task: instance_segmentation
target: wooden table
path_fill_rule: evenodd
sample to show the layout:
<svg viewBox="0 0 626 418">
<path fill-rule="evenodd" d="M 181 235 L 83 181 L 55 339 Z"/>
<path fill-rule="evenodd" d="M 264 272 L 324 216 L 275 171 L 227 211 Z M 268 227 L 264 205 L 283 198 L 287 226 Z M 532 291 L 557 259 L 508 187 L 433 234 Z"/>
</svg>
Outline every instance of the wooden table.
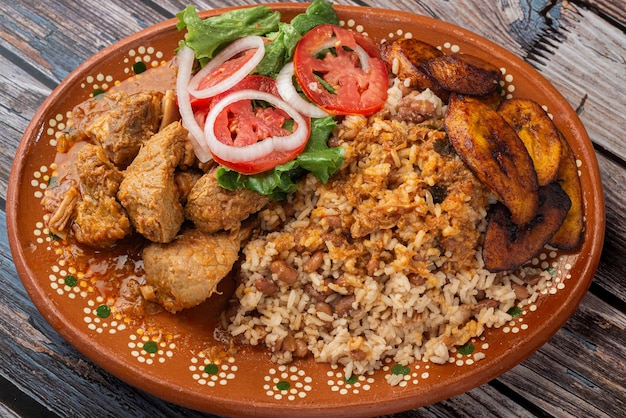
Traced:
<svg viewBox="0 0 626 418">
<path fill-rule="evenodd" d="M 574 315 L 548 343 L 520 365 L 487 384 L 443 402 L 396 416 L 558 416 L 619 417 L 626 411 L 626 250 L 626 223 L 623 216 L 626 199 L 626 8 L 625 0 L 531 1 L 435 0 L 356 1 L 344 0 L 335 3 L 406 10 L 451 22 L 475 32 L 507 48 L 530 63 L 561 91 L 573 108 L 577 109 L 595 146 L 604 185 L 607 226 L 603 255 L 592 286 Z M 0 0 L 0 198 L 2 231 L 0 245 L 0 416 L 171 416 L 205 416 L 200 413 L 161 401 L 122 382 L 93 364 L 63 340 L 41 316 L 24 290 L 12 261 L 6 237 L 5 199 L 10 168 L 23 132 L 42 101 L 68 73 L 97 51 L 145 27 L 171 17 L 188 3 L 178 0 L 130 2 L 126 0 L 98 1 L 91 0 L 58 2 L 31 0 Z M 199 10 L 254 2 L 248 1 L 204 1 L 194 2 Z"/>
</svg>

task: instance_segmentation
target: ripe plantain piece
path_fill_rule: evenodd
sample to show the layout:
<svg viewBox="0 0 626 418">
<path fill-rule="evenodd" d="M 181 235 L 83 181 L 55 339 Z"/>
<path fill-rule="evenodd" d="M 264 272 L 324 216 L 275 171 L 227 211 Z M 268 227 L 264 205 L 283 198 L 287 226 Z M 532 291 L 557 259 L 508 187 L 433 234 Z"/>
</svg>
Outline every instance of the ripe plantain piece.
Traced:
<svg viewBox="0 0 626 418">
<path fill-rule="evenodd" d="M 431 59 L 423 64 L 429 74 L 443 86 L 443 88 L 451 92 L 460 94 L 481 96 L 489 94 L 496 89 L 502 77 L 502 73 L 498 68 L 482 59 L 472 55 L 453 53 Z"/>
<path fill-rule="evenodd" d="M 561 142 L 557 128 L 541 106 L 533 100 L 520 98 L 514 98 L 502 102 L 498 109 L 498 113 L 512 126 L 524 143 L 533 161 L 537 175 L 539 187 L 552 182 L 556 179 L 562 152 Z"/>
<path fill-rule="evenodd" d="M 514 224 L 521 225 L 533 220 L 538 207 L 538 189 L 536 173 L 531 159 L 521 139 L 496 111 L 476 98 L 452 94 L 444 122 L 444 126 L 450 142 L 457 153 L 478 179 L 487 185 L 501 202 L 510 210 Z"/>
<path fill-rule="evenodd" d="M 502 103 L 503 97 L 500 93 L 499 89 L 492 92 L 482 96 L 473 96 L 495 110 L 497 110 L 500 104 Z"/>
<path fill-rule="evenodd" d="M 512 222 L 508 211 L 499 201 L 490 209 L 489 218 L 483 249 L 483 260 L 485 264 L 485 268 L 491 272 L 496 272 L 516 269 L 534 257 L 546 244 L 563 223 L 571 204 L 569 198 L 557 182 L 539 188 L 539 207 L 536 215 L 532 221 L 520 227 Z"/>
<path fill-rule="evenodd" d="M 428 43 L 412 38 L 400 38 L 393 41 L 383 43 L 381 46 L 381 57 L 385 62 L 389 70 L 393 72 L 399 79 L 405 82 L 405 86 L 421 91 L 428 88 L 445 101 L 449 93 L 432 77 L 427 72 L 422 65 L 429 60 L 443 55 L 443 52 Z"/>
<path fill-rule="evenodd" d="M 559 135 L 562 145 L 562 151 L 561 160 L 557 176 L 557 181 L 570 198 L 571 202 L 571 206 L 563 224 L 549 242 L 554 247 L 567 250 L 575 249 L 581 242 L 584 228 L 583 221 L 583 217 L 584 211 L 582 197 L 582 191 L 578 174 L 575 155 L 562 135 Z"/>
</svg>

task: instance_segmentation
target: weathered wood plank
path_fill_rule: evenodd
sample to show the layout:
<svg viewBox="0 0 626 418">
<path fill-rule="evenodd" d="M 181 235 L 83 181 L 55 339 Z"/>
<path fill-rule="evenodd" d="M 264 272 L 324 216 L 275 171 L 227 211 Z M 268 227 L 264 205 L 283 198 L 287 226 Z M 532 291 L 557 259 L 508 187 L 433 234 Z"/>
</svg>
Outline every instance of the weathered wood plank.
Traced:
<svg viewBox="0 0 626 418">
<path fill-rule="evenodd" d="M 0 46 L 19 57 L 32 66 L 34 73 L 58 83 L 87 58 L 103 48 L 139 30 L 164 19 L 163 15 L 151 8 L 143 6 L 133 11 L 124 0 L 105 2 L 43 2 L 34 1 L 12 2 L 3 2 L 3 13 L 0 19 Z"/>
<path fill-rule="evenodd" d="M 626 5 L 623 0 L 583 0 L 582 3 L 593 10 L 595 12 L 605 17 L 610 21 L 622 26 L 622 27 L 626 27 Z"/>
<path fill-rule="evenodd" d="M 620 411 L 626 410 L 626 394 L 624 390 L 624 378 L 626 370 L 626 358 L 623 348 L 623 337 L 626 326 L 626 315 L 608 306 L 592 294 L 588 293 L 579 308 L 568 322 L 550 341 L 523 363 L 497 379 L 503 382 L 554 416 L 563 416 L 566 412 L 572 416 L 616 417 L 620 415 Z M 579 332 L 582 326 L 585 330 L 582 335 Z"/>
<path fill-rule="evenodd" d="M 18 414 L 14 411 L 9 408 L 8 406 L 0 404 L 0 416 L 7 418 L 20 418 Z"/>
<path fill-rule="evenodd" d="M 0 151 L 0 197 L 2 201 L 6 201 L 9 174 L 18 144 L 35 111 L 51 91 L 28 74 L 12 65 L 11 61 L 0 59 L 0 133 Z"/>
<path fill-rule="evenodd" d="M 624 283 L 624 273 L 626 269 L 626 260 L 624 256 L 626 245 L 626 219 L 624 209 L 626 205 L 626 194 L 623 187 L 626 183 L 626 172 L 621 165 L 601 154 L 597 154 L 603 185 L 606 209 L 606 221 L 605 242 L 598 272 L 594 282 L 626 305 L 626 287 Z"/>
<path fill-rule="evenodd" d="M 590 11 L 571 6 L 563 9 L 561 24 L 558 33 L 558 41 L 547 39 L 542 40 L 543 51 L 536 50 L 529 56 L 529 60 L 566 98 L 575 109 L 584 101 L 584 110 L 579 114 L 592 141 L 613 153 L 626 161 L 626 143 L 623 136 L 626 129 L 626 120 L 623 114 L 626 94 L 626 34 L 618 29 L 606 25 L 604 21 Z"/>
</svg>

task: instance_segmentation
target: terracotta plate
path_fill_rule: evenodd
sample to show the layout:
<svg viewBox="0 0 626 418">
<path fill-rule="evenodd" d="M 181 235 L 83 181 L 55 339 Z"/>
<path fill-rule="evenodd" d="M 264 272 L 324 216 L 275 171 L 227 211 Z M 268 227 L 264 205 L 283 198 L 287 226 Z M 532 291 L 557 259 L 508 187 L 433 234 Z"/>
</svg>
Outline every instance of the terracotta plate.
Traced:
<svg viewBox="0 0 626 418">
<path fill-rule="evenodd" d="M 56 137 L 66 126 L 69 111 L 97 89 L 105 89 L 133 75 L 138 66 L 152 67 L 171 57 L 182 35 L 175 29 L 175 20 L 170 20 L 144 30 L 101 51 L 78 68 L 54 90 L 35 115 L 20 144 L 10 178 L 7 207 L 9 237 L 15 263 L 26 288 L 37 307 L 58 332 L 86 356 L 102 367 L 129 383 L 166 400 L 199 410 L 228 415 L 280 415 L 316 416 L 343 413 L 353 416 L 378 415 L 415 408 L 459 394 L 487 382 L 519 363 L 545 343 L 565 322 L 575 310 L 590 285 L 599 260 L 604 232 L 604 207 L 599 172 L 592 145 L 578 117 L 563 97 L 543 77 L 517 57 L 479 36 L 449 24 L 414 14 L 367 8 L 336 6 L 344 27 L 367 33 L 378 41 L 390 40 L 400 36 L 412 36 L 440 47 L 444 52 L 459 51 L 483 57 L 502 68 L 505 82 L 503 87 L 507 95 L 531 98 L 544 105 L 576 154 L 584 196 L 586 227 L 582 247 L 572 254 L 547 250 L 532 263 L 555 270 L 555 274 L 540 303 L 531 304 L 506 326 L 488 332 L 471 342 L 482 358 L 456 353 L 450 363 L 443 365 L 419 363 L 399 368 L 390 363 L 374 374 L 345 382 L 340 369 L 308 359 L 285 366 L 273 365 L 266 352 L 244 349 L 233 357 L 215 356 L 211 308 L 204 306 L 176 316 L 161 314 L 138 321 L 106 308 L 114 302 L 100 291 L 98 284 L 85 279 L 78 267 L 60 262 L 55 253 L 56 245 L 45 228 L 40 201 L 53 173 Z M 304 10 L 304 5 L 278 4 L 272 7 L 282 12 L 285 20 Z M 388 385 L 385 375 L 404 374 L 403 382 L 396 386 Z M 212 10 L 202 16 L 218 14 L 225 10 Z"/>
</svg>

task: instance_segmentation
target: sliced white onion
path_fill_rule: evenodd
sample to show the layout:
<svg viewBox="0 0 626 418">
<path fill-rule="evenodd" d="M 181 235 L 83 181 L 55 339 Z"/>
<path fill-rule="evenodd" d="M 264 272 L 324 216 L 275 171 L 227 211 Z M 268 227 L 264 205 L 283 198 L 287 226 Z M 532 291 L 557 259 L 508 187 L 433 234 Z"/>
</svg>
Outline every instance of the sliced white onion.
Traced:
<svg viewBox="0 0 626 418">
<path fill-rule="evenodd" d="M 264 39 L 259 36 L 247 36 L 233 42 L 221 51 L 198 72 L 194 76 L 191 80 L 188 88 L 189 92 L 193 97 L 200 98 L 207 98 L 212 97 L 229 89 L 234 86 L 240 81 L 252 72 L 262 59 L 265 53 Z M 213 70 L 236 55 L 251 48 L 256 50 L 252 57 L 237 70 L 224 80 L 210 87 L 204 89 L 198 90 L 199 83 Z"/>
<path fill-rule="evenodd" d="M 290 151 L 301 147 L 308 139 L 309 130 L 307 122 L 299 112 L 283 100 L 271 94 L 255 90 L 240 90 L 229 94 L 217 102 L 210 111 L 206 119 L 204 131 L 208 147 L 215 156 L 225 161 L 236 163 L 254 161 L 274 151 Z M 291 135 L 270 137 L 249 145 L 240 147 L 223 143 L 218 140 L 215 134 L 215 123 L 218 115 L 229 105 L 242 100 L 262 100 L 286 112 L 297 124 L 296 130 Z"/>
<path fill-rule="evenodd" d="M 356 45 L 355 49 L 354 49 L 357 54 L 359 57 L 361 68 L 364 72 L 368 72 L 370 69 L 370 57 L 368 53 L 360 46 Z"/>
<path fill-rule="evenodd" d="M 328 116 L 330 115 L 328 113 L 314 104 L 309 102 L 301 97 L 296 90 L 293 84 L 294 68 L 293 62 L 288 62 L 281 70 L 277 76 L 276 81 L 278 91 L 283 100 L 287 102 L 303 115 L 314 118 L 320 118 Z"/>
<path fill-rule="evenodd" d="M 189 137 L 192 143 L 196 157 L 202 162 L 206 162 L 211 160 L 211 154 L 207 145 L 203 140 L 204 136 L 202 128 L 198 125 L 193 112 L 188 91 L 188 86 L 192 71 L 195 55 L 194 50 L 183 44 L 177 53 L 178 71 L 176 85 L 179 111 L 181 115 L 183 125 L 189 132 Z"/>
</svg>

